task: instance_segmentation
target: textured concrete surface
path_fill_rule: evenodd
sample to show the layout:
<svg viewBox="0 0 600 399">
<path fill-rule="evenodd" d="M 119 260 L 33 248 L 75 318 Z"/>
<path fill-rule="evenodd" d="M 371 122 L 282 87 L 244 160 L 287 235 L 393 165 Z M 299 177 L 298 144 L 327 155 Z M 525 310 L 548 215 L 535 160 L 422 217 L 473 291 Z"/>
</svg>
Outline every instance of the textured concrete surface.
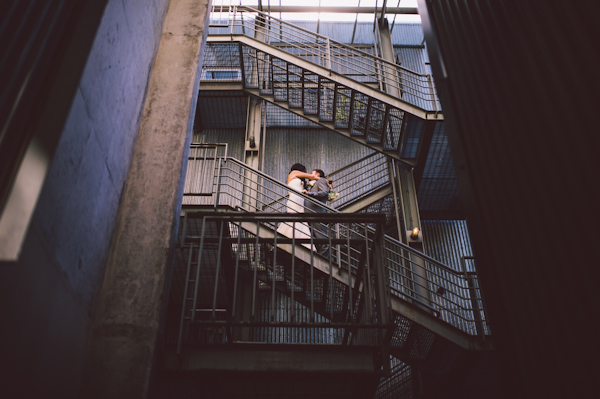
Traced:
<svg viewBox="0 0 600 399">
<path fill-rule="evenodd" d="M 149 83 L 139 132 L 127 181 L 121 201 L 121 206 L 112 247 L 110 252 L 103 286 L 95 318 L 81 396 L 88 398 L 146 398 L 154 357 L 154 350 L 159 327 L 167 267 L 171 245 L 174 240 L 182 180 L 184 160 L 187 156 L 191 134 L 198 87 L 198 72 L 209 0 L 172 0 L 167 13 L 158 52 Z"/>
<path fill-rule="evenodd" d="M 0 315 L 6 323 L 0 334 L 4 343 L 0 352 L 1 366 L 7 365 L 8 373 L 0 373 L 1 397 L 49 397 L 74 398 L 78 396 L 86 354 L 86 346 L 119 210 L 122 193 L 130 166 L 135 142 L 138 133 L 150 72 L 156 55 L 169 0 L 110 0 L 106 8 L 43 189 L 19 260 L 16 264 L 0 265 Z"/>
</svg>

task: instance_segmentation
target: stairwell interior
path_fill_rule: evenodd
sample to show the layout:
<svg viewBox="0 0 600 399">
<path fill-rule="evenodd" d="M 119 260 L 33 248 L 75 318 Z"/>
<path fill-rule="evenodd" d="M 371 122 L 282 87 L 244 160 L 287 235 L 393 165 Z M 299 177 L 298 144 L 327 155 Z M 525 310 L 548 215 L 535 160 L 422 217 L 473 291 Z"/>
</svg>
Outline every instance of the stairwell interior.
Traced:
<svg viewBox="0 0 600 399">
<path fill-rule="evenodd" d="M 225 398 L 325 397 L 384 398 L 474 397 L 467 395 L 494 378 L 486 371 L 494 346 L 472 256 L 456 254 L 461 263 L 446 263 L 425 252 L 422 231 L 413 236 L 408 232 L 416 224 L 424 231 L 415 197 L 432 186 L 424 177 L 431 165 L 435 140 L 443 141 L 443 116 L 431 76 L 417 72 L 351 45 L 344 44 L 248 7 L 230 7 L 228 17 L 216 20 L 208 38 L 197 109 L 197 133 L 190 149 L 177 247 L 173 266 L 163 350 L 156 385 L 167 391 L 175 383 L 190 385 L 192 391 Z M 311 199 L 324 213 L 287 214 L 288 189 L 281 178 L 264 172 L 278 154 L 269 149 L 266 130 L 302 130 L 305 136 L 332 135 L 349 144 L 354 156 L 341 156 L 327 166 L 339 198 L 325 205 Z M 306 223 L 326 233 L 324 238 L 301 239 L 276 233 L 279 223 Z M 330 256 L 324 257 L 311 250 L 312 246 L 328 246 Z M 257 130 L 248 127 L 255 111 L 259 118 Z M 220 103 L 227 110 L 218 124 L 211 126 L 218 117 Z M 429 215 L 444 213 L 434 208 Z"/>
</svg>

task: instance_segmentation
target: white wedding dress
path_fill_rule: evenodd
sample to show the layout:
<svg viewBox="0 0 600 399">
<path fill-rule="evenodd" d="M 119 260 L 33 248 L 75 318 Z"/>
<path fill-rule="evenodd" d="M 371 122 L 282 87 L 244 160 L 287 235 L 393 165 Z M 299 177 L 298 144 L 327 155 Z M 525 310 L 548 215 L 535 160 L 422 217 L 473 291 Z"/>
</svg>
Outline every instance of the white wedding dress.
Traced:
<svg viewBox="0 0 600 399">
<path fill-rule="evenodd" d="M 288 187 L 290 187 L 289 196 L 286 206 L 286 213 L 304 213 L 304 198 L 299 194 L 303 188 L 302 180 L 298 178 L 294 178 L 288 183 Z M 311 235 L 308 223 L 304 222 L 284 222 L 286 223 L 281 223 L 277 230 L 277 232 L 291 239 L 293 233 L 296 239 L 302 238 L 302 239 L 306 238 L 310 239 Z M 302 245 L 309 249 L 313 249 L 315 248 L 308 243 Z M 294 231 L 294 224 L 295 226 L 295 234 Z"/>
</svg>

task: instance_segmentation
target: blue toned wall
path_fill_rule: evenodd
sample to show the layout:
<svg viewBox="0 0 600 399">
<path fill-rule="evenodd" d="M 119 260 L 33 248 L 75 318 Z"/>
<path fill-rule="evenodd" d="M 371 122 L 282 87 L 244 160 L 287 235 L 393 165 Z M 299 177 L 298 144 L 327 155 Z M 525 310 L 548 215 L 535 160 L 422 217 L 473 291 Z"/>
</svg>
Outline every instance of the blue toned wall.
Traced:
<svg viewBox="0 0 600 399">
<path fill-rule="evenodd" d="M 86 345 L 95 308 L 95 301 L 102 283 L 106 259 L 137 134 L 148 79 L 157 49 L 169 0 L 135 1 L 110 0 L 107 5 L 82 77 L 73 100 L 70 112 L 43 189 L 19 261 L 15 263 L 0 265 L 1 320 L 9 320 L 2 329 L 2 369 L 10 370 L 0 377 L 3 394 L 9 391 L 9 397 L 76 397 L 86 354 Z"/>
</svg>

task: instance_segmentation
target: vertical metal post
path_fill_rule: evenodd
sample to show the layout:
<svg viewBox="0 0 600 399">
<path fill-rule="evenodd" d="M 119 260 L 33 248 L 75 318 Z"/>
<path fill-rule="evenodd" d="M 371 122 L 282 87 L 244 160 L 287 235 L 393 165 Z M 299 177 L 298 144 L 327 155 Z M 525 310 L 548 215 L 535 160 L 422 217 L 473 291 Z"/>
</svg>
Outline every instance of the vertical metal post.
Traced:
<svg viewBox="0 0 600 399">
<path fill-rule="evenodd" d="M 258 255 L 259 257 L 258 251 L 255 251 L 255 264 L 253 276 L 253 281 L 252 288 L 253 286 L 252 297 L 251 320 L 255 320 L 256 314 L 256 300 L 257 292 L 256 294 L 258 283 L 258 274 L 257 276 L 259 262 Z M 258 221 L 256 223 L 256 237 L 255 248 L 258 248 L 259 242 L 259 237 L 260 225 Z"/>
<path fill-rule="evenodd" d="M 290 74 L 289 70 L 290 66 L 289 62 L 286 62 L 286 100 L 288 103 L 289 105 L 290 97 Z"/>
<path fill-rule="evenodd" d="M 213 292 L 213 296 L 212 313 L 211 318 L 214 322 L 216 314 L 216 308 L 218 291 L 219 273 L 220 275 L 221 261 L 222 245 L 224 220 L 219 220 L 219 237 L 218 244 L 217 261 L 215 273 L 215 279 Z"/>
<path fill-rule="evenodd" d="M 314 250 L 315 248 L 313 242 L 313 234 L 310 234 L 310 249 L 311 247 L 310 256 L 310 276 L 311 298 L 310 307 L 311 311 L 310 316 L 310 321 L 314 323 Z"/>
<path fill-rule="evenodd" d="M 329 252 L 328 250 L 329 280 L 330 302 L 330 320 L 334 320 L 334 301 L 333 280 L 333 274 L 332 255 L 333 251 L 332 244 L 332 239 L 331 234 L 332 236 L 331 224 L 327 225 L 328 244 Z"/>
<path fill-rule="evenodd" d="M 372 298 L 373 294 L 372 289 L 370 257 L 369 248 L 368 231 L 368 227 L 366 223 L 364 224 L 365 244 L 365 264 L 361 266 L 364 268 L 363 277 L 363 295 L 365 302 L 365 311 L 368 322 L 372 322 L 372 311 L 373 307 Z"/>
<path fill-rule="evenodd" d="M 474 279 L 472 273 L 467 271 L 465 259 L 475 259 L 472 257 L 467 257 L 463 256 L 461 259 L 461 265 L 463 269 L 464 277 L 467 282 L 469 291 L 471 305 L 477 333 L 482 339 L 485 339 L 485 331 L 483 326 L 483 322 L 480 311 L 484 310 L 479 306 L 480 298 L 478 297 Z"/>
<path fill-rule="evenodd" d="M 305 77 L 306 71 L 303 67 L 302 69 L 301 88 L 301 101 L 303 113 L 306 108 L 305 99 L 305 82 L 306 78 Z"/>
<path fill-rule="evenodd" d="M 291 321 L 294 322 L 296 318 L 295 313 L 295 305 L 294 307 L 295 301 L 295 260 L 296 256 L 295 255 L 295 227 L 292 232 L 292 248 L 291 271 L 291 300 L 292 306 L 291 317 Z"/>
<path fill-rule="evenodd" d="M 216 169 L 217 175 L 217 183 L 216 196 L 214 206 L 215 209 L 217 209 L 219 205 L 220 200 L 221 180 L 221 164 L 220 159 L 215 156 L 215 161 L 218 165 Z"/>
<path fill-rule="evenodd" d="M 317 114 L 320 119 L 321 117 L 321 76 L 319 75 L 317 79 Z"/>
<path fill-rule="evenodd" d="M 378 321 L 381 326 L 379 337 L 382 356 L 382 363 L 384 375 L 390 375 L 391 371 L 389 351 L 389 340 L 393 331 L 387 331 L 391 323 L 390 316 L 391 303 L 390 298 L 390 285 L 388 279 L 388 273 L 384 261 L 384 242 L 382 228 L 384 226 L 378 225 L 373 244 L 373 254 L 375 281 L 376 286 L 375 290 L 378 313 Z"/>
<path fill-rule="evenodd" d="M 436 101 L 435 91 L 433 86 L 433 82 L 432 75 L 427 73 L 427 77 L 429 89 L 431 100 L 430 100 L 433 104 L 433 111 L 437 113 L 438 112 L 437 99 Z"/>
<path fill-rule="evenodd" d="M 326 40 L 326 68 L 331 72 L 332 67 L 331 52 L 331 47 L 330 40 L 328 37 Z"/>
<path fill-rule="evenodd" d="M 332 122 L 334 123 L 334 127 L 335 126 L 337 110 L 337 106 L 338 88 L 338 84 L 336 83 L 334 83 L 333 95 L 332 110 Z"/>
<path fill-rule="evenodd" d="M 347 249 L 348 275 L 349 302 L 350 317 L 353 321 L 354 317 L 354 306 L 352 295 L 352 291 L 353 287 L 352 280 L 351 256 L 350 235 L 350 224 L 346 221 L 347 231 L 346 229 Z"/>
<path fill-rule="evenodd" d="M 190 278 L 191 265 L 193 257 L 193 250 L 194 246 L 193 243 L 190 243 L 190 251 L 188 259 L 186 274 L 184 289 L 182 308 L 180 322 L 180 326 L 178 334 L 177 349 L 177 353 L 179 354 L 181 353 L 182 339 L 184 324 L 185 316 L 186 304 L 188 300 L 187 297 L 188 289 Z"/>
<path fill-rule="evenodd" d="M 234 279 L 233 290 L 233 294 L 231 318 L 235 320 L 236 314 L 236 308 L 238 289 L 239 267 L 239 261 L 241 249 L 241 240 L 242 232 L 241 223 L 237 225 L 237 236 L 238 234 L 237 243 L 237 247 L 235 263 Z M 255 252 L 258 252 L 258 248 L 255 248 Z M 247 259 L 250 261 L 250 258 Z"/>
<path fill-rule="evenodd" d="M 271 298 L 270 321 L 275 321 L 275 290 L 276 276 L 277 254 L 278 247 L 277 246 L 277 238 L 278 236 L 276 232 L 274 235 L 274 249 L 273 253 L 272 276 L 271 283 L 272 287 Z"/>
<path fill-rule="evenodd" d="M 197 266 L 195 282 L 194 296 L 191 317 L 192 323 L 195 319 L 195 315 L 196 311 L 198 294 L 200 278 L 200 271 L 202 260 L 202 255 L 204 247 L 204 241 L 206 230 L 206 221 L 207 217 L 204 215 L 202 222 L 201 235 L 201 239 L 198 257 L 198 261 Z"/>
<path fill-rule="evenodd" d="M 231 20 L 231 26 L 230 33 L 232 37 L 234 34 L 235 18 L 237 10 L 237 6 L 233 6 L 233 17 Z M 231 7 L 230 9 L 230 14 L 231 12 Z"/>
<path fill-rule="evenodd" d="M 180 246 L 182 246 L 183 247 L 185 243 L 185 239 L 187 228 L 187 223 L 188 213 L 185 211 L 183 211 L 184 217 L 182 227 L 182 231 L 180 237 Z"/>
</svg>

